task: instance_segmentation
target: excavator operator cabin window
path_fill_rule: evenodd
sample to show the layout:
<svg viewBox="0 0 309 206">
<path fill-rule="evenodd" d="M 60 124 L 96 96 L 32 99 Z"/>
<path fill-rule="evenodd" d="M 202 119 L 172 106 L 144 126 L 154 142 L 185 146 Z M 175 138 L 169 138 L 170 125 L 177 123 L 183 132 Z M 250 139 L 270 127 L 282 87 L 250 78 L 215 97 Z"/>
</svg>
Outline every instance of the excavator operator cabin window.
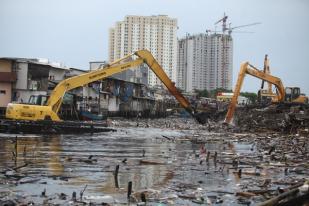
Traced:
<svg viewBox="0 0 309 206">
<path fill-rule="evenodd" d="M 286 88 L 286 90 L 285 91 L 287 95 L 293 94 L 292 93 L 292 89 L 290 88 Z"/>
<path fill-rule="evenodd" d="M 31 95 L 28 102 L 30 104 L 37 104 L 37 102 L 38 96 L 34 95 Z"/>
<path fill-rule="evenodd" d="M 293 98 L 298 98 L 300 95 L 300 88 L 296 87 L 294 88 L 293 89 Z"/>
</svg>

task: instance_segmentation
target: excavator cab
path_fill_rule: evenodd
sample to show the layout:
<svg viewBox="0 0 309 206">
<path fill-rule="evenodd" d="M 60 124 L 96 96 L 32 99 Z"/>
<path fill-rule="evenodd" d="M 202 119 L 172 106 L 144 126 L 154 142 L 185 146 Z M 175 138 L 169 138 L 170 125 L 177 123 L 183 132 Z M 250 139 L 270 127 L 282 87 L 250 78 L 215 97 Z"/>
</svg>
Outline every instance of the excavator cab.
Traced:
<svg viewBox="0 0 309 206">
<path fill-rule="evenodd" d="M 300 96 L 300 88 L 296 87 L 286 87 L 285 90 L 285 100 L 288 102 L 292 102 L 292 101 Z"/>
<path fill-rule="evenodd" d="M 29 99 L 28 104 L 35 105 L 39 105 L 43 106 L 46 105 L 46 104 L 48 100 L 49 96 L 45 95 L 31 95 Z"/>
<path fill-rule="evenodd" d="M 285 90 L 285 100 L 286 102 L 295 103 L 307 104 L 308 102 L 308 97 L 306 97 L 303 93 L 302 95 L 299 87 L 286 87 Z"/>
</svg>

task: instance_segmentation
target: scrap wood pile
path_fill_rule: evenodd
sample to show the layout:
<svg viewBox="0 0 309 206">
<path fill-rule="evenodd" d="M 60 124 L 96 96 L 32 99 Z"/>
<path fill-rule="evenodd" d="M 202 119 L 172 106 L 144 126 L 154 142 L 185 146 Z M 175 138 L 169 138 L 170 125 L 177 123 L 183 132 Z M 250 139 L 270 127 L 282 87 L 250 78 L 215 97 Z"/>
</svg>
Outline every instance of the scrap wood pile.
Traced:
<svg viewBox="0 0 309 206">
<path fill-rule="evenodd" d="M 263 135 L 257 135 L 254 139 L 253 147 L 255 147 L 255 158 L 251 158 L 245 157 L 242 161 L 249 165 L 254 165 L 262 171 L 265 170 L 265 176 L 245 189 L 245 193 L 249 192 L 258 195 L 262 195 L 269 200 L 259 204 L 260 206 L 273 205 L 297 205 L 304 202 L 308 202 L 309 198 L 308 180 L 304 179 L 309 176 L 309 157 L 308 153 L 309 147 L 307 142 L 309 138 L 301 135 L 281 135 L 277 133 L 275 134 L 271 134 L 267 136 Z M 262 177 L 263 172 L 259 173 Z"/>
<path fill-rule="evenodd" d="M 234 117 L 234 122 L 236 126 L 239 131 L 264 132 L 271 131 L 287 133 L 296 133 L 298 132 L 309 133 L 309 108 L 307 108 L 300 106 L 284 107 L 280 105 L 272 105 L 265 108 L 260 109 L 256 108 L 250 109 L 246 107 L 242 108 L 238 108 L 236 113 Z"/>
<path fill-rule="evenodd" d="M 300 135 L 282 135 L 279 133 L 262 133 L 254 134 L 250 133 L 236 134 L 229 133 L 213 134 L 210 138 L 200 133 L 191 138 L 191 141 L 202 145 L 206 145 L 203 151 L 207 154 L 205 159 L 199 155 L 200 163 L 190 170 L 204 172 L 203 168 L 206 160 L 206 167 L 208 164 L 208 155 L 212 159 L 216 156 L 217 169 L 212 169 L 208 167 L 207 174 L 212 174 L 212 178 L 219 174 L 226 175 L 230 173 L 234 174 L 238 184 L 232 189 L 227 186 L 227 189 L 213 192 L 208 190 L 209 197 L 215 195 L 216 202 L 220 200 L 226 202 L 229 194 L 229 196 L 233 195 L 237 197 L 237 202 L 242 204 L 259 203 L 258 205 L 303 205 L 304 202 L 308 203 L 309 199 L 309 192 L 308 181 L 309 172 L 308 137 Z M 211 151 L 207 145 L 213 145 L 216 141 L 220 146 L 217 151 Z M 249 150 L 237 151 L 237 147 L 243 148 L 247 145 Z"/>
</svg>

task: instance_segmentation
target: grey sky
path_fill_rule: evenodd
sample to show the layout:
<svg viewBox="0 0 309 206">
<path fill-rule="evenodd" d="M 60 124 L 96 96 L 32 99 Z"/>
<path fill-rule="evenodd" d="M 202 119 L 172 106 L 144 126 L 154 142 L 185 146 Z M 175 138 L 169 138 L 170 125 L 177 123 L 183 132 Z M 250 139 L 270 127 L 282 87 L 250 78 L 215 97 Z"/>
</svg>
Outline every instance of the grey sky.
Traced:
<svg viewBox="0 0 309 206">
<path fill-rule="evenodd" d="M 299 86 L 308 96 L 309 92 L 309 68 L 308 64 L 309 56 L 309 0 L 257 0 L 253 1 L 243 0 L 186 0 L 113 0 L 109 1 L 97 0 L 0 0 L 0 57 L 36 57 L 47 58 L 54 61 L 64 62 L 67 66 L 88 69 L 88 62 L 96 60 L 108 60 L 108 30 L 117 21 L 122 21 L 125 15 L 153 15 L 164 14 L 178 19 L 178 37 L 182 37 L 187 33 L 193 34 L 203 32 L 207 29 L 214 29 L 214 23 L 223 16 L 224 11 L 229 17 L 229 21 L 235 26 L 256 22 L 262 22 L 262 24 L 241 29 L 241 31 L 250 31 L 255 33 L 233 33 L 234 43 L 234 85 L 236 81 L 240 63 L 247 60 L 262 69 L 264 55 L 269 54 L 272 73 L 282 79 L 285 86 Z M 242 90 L 257 91 L 261 82 L 251 77 L 247 77 Z M 218 25 L 217 30 L 222 29 Z"/>
</svg>

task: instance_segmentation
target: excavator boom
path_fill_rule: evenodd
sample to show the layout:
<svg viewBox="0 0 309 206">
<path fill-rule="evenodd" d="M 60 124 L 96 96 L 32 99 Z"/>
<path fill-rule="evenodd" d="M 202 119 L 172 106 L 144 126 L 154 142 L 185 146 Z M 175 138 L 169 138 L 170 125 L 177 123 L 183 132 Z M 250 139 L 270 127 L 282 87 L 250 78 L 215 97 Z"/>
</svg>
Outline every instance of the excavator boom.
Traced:
<svg viewBox="0 0 309 206">
<path fill-rule="evenodd" d="M 275 85 L 276 89 L 277 89 L 278 93 L 276 101 L 280 102 L 284 101 L 285 97 L 285 89 L 280 78 L 271 75 L 266 73 L 263 71 L 259 70 L 252 65 L 248 62 L 244 62 L 241 66 L 236 85 L 235 87 L 233 96 L 229 105 L 228 111 L 226 115 L 225 122 L 226 123 L 231 123 L 235 110 L 237 102 L 238 96 L 239 98 L 241 88 L 246 74 L 248 74 L 272 84 Z"/>
<path fill-rule="evenodd" d="M 62 121 L 57 114 L 59 110 L 62 103 L 63 98 L 66 92 L 75 88 L 83 86 L 96 81 L 101 80 L 114 74 L 119 73 L 126 70 L 130 68 L 137 68 L 140 64 L 146 63 L 149 67 L 157 76 L 163 83 L 171 93 L 188 112 L 194 117 L 194 113 L 188 101 L 177 89 L 172 81 L 168 77 L 162 68 L 155 59 L 149 51 L 145 50 L 141 50 L 126 56 L 112 63 L 106 68 L 100 69 L 66 79 L 60 82 L 55 88 L 52 92 L 46 105 L 42 106 L 40 105 L 18 104 L 11 103 L 7 105 L 6 117 L 10 119 L 25 120 L 40 120 L 49 119 L 55 121 Z"/>
<path fill-rule="evenodd" d="M 152 55 L 151 53 L 145 50 L 141 50 L 134 53 L 145 61 L 143 62 L 146 63 L 152 70 L 161 81 L 167 88 L 169 91 L 178 101 L 190 114 L 193 114 L 193 110 L 190 105 L 190 104 L 186 98 L 181 94 L 175 86 L 175 83 L 171 81 L 159 64 Z"/>
</svg>

